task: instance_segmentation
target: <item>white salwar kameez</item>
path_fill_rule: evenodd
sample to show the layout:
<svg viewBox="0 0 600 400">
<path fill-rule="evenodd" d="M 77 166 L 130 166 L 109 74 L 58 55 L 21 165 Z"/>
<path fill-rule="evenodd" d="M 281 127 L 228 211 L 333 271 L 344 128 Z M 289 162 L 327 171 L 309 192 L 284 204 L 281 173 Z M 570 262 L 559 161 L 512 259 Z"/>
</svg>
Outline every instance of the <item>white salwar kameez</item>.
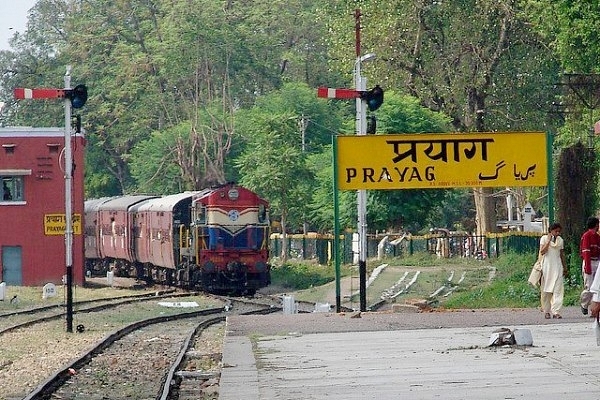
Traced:
<svg viewBox="0 0 600 400">
<path fill-rule="evenodd" d="M 558 236 L 555 242 L 550 242 L 547 252 L 543 255 L 542 264 L 542 275 L 540 287 L 541 293 L 541 301 L 542 311 L 554 315 L 558 314 L 563 305 L 564 291 L 563 267 L 561 257 L 561 251 L 564 247 L 564 242 L 562 237 Z M 547 242 L 551 240 L 551 235 L 543 235 L 540 240 L 540 248 L 542 248 Z"/>
</svg>

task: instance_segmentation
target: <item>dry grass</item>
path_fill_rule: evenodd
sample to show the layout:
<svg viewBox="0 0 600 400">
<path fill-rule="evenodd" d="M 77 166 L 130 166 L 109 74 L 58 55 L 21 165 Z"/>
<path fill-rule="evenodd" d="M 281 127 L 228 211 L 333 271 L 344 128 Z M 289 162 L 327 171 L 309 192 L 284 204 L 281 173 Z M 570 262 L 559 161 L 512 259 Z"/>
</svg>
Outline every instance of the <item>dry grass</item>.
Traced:
<svg viewBox="0 0 600 400">
<path fill-rule="evenodd" d="M 66 286 L 56 285 L 56 296 L 45 299 L 42 298 L 43 292 L 42 287 L 6 286 L 4 301 L 0 301 L 0 313 L 48 305 L 56 305 L 65 304 L 67 293 Z M 108 287 L 76 287 L 73 288 L 73 301 L 75 302 L 105 298 L 112 298 L 145 293 L 156 291 L 151 289 L 138 290 L 140 289 Z M 15 300 L 11 299 L 16 296 Z"/>
</svg>

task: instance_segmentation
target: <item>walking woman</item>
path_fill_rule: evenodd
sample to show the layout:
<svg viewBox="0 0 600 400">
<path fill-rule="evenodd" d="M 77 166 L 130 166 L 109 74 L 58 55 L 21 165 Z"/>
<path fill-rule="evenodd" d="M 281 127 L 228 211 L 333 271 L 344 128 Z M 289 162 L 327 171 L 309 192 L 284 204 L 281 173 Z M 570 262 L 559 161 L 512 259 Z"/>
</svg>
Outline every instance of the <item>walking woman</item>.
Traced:
<svg viewBox="0 0 600 400">
<path fill-rule="evenodd" d="M 541 293 L 541 304 L 542 310 L 546 319 L 555 318 L 563 318 L 559 313 L 563 306 L 564 290 L 564 277 L 567 273 L 567 271 L 564 254 L 564 242 L 560 234 L 563 227 L 558 223 L 553 223 L 549 229 L 549 233 L 541 237 L 540 242 L 540 253 L 542 256 L 542 275 L 540 287 Z"/>
</svg>

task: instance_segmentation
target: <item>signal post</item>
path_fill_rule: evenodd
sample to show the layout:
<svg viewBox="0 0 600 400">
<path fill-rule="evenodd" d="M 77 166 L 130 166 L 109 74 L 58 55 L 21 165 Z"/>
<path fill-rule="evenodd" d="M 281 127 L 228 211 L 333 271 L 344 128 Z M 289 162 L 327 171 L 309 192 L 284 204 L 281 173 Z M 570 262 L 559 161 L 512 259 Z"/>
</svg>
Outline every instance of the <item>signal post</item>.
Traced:
<svg viewBox="0 0 600 400">
<path fill-rule="evenodd" d="M 65 128 L 65 166 L 64 170 L 65 178 L 65 255 L 66 273 L 67 299 L 66 312 L 67 332 L 73 332 L 73 293 L 72 289 L 73 275 L 73 226 L 72 203 L 72 183 L 73 167 L 71 138 L 72 134 L 71 121 L 71 108 L 80 108 L 84 106 L 87 100 L 87 87 L 84 85 L 78 85 L 72 89 L 70 81 L 71 66 L 67 66 L 64 78 L 65 89 L 49 89 L 45 88 L 39 89 L 18 88 L 14 89 L 14 95 L 16 99 L 64 99 L 64 104 L 65 114 L 64 118 Z"/>
<path fill-rule="evenodd" d="M 371 111 L 377 110 L 384 101 L 384 91 L 378 84 L 371 90 L 366 90 L 366 79 L 361 74 L 361 64 L 366 61 L 374 59 L 375 55 L 371 53 L 361 56 L 360 23 L 361 14 L 359 9 L 355 9 L 356 59 L 354 66 L 354 83 L 355 89 L 335 89 L 323 87 L 318 88 L 317 96 L 322 98 L 345 99 L 356 98 L 356 135 L 362 136 L 367 134 L 367 121 L 366 114 L 367 108 Z M 367 248 L 367 222 L 366 217 L 367 191 L 361 188 L 357 193 L 357 212 L 358 216 L 357 227 L 359 240 L 358 249 L 360 311 L 366 311 L 366 270 Z M 341 311 L 339 245 L 339 231 L 338 222 L 336 217 L 334 232 L 334 245 L 336 257 L 336 313 Z M 368 132 L 374 134 L 376 129 L 376 120 L 372 116 L 372 124 Z M 337 208 L 337 192 L 336 183 L 334 183 L 334 207 Z"/>
</svg>

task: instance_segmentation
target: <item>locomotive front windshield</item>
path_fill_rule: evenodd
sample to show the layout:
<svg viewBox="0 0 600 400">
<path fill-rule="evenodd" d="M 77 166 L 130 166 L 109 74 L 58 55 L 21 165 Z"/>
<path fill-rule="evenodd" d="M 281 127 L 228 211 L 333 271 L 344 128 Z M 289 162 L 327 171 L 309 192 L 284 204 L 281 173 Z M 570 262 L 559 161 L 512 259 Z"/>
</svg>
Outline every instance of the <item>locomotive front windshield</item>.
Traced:
<svg viewBox="0 0 600 400">
<path fill-rule="evenodd" d="M 222 195 L 219 200 L 205 204 L 197 202 L 194 208 L 194 221 L 196 226 L 201 227 L 203 241 L 202 247 L 208 250 L 223 250 L 227 249 L 248 250 L 266 249 L 267 245 L 269 225 L 268 210 L 264 203 L 255 201 L 251 202 L 236 190 L 229 190 L 226 195 Z"/>
<path fill-rule="evenodd" d="M 208 231 L 208 248 L 212 250 L 218 250 L 223 248 L 248 249 L 256 250 L 262 248 L 265 244 L 266 236 L 266 228 L 264 223 L 259 223 L 259 212 L 258 208 L 247 208 L 242 210 L 234 209 L 225 210 L 217 208 L 207 212 L 206 226 Z"/>
</svg>

